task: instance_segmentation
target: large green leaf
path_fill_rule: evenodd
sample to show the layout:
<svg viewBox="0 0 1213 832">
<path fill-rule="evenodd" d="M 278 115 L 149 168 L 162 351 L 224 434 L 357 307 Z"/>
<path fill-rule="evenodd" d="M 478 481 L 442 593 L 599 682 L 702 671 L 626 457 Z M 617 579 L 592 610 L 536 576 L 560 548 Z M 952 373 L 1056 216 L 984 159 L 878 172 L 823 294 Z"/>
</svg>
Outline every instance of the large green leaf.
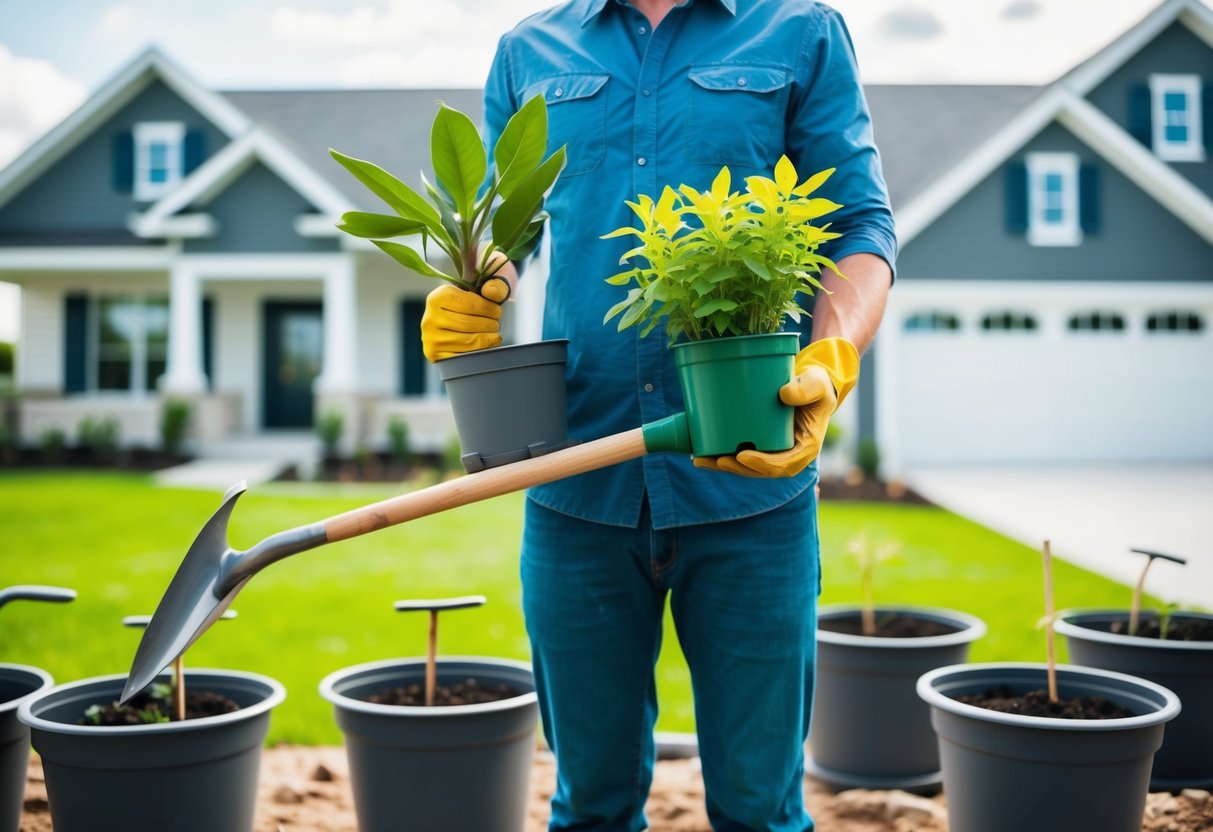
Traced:
<svg viewBox="0 0 1213 832">
<path fill-rule="evenodd" d="M 461 282 L 455 278 L 431 266 L 418 252 L 407 246 L 386 241 L 374 240 L 374 244 L 401 264 L 425 276 L 440 278 L 455 283 Z"/>
<path fill-rule="evenodd" d="M 440 103 L 440 109 L 434 120 L 431 133 L 431 153 L 434 171 L 439 184 L 453 199 L 459 212 L 465 219 L 469 217 L 476 194 L 485 177 L 487 169 L 487 159 L 480 135 L 475 125 L 467 115 Z"/>
<path fill-rule="evenodd" d="M 563 145 L 518 186 L 509 198 L 504 200 L 497 209 L 492 221 L 492 236 L 495 243 L 509 251 L 531 223 L 548 192 L 565 166 L 566 157 Z"/>
<path fill-rule="evenodd" d="M 467 243 L 463 231 L 454 215 L 453 209 L 449 202 L 428 180 L 422 172 L 421 177 L 424 185 L 438 209 L 440 216 L 440 220 L 438 228 L 447 253 L 456 261 L 457 268 L 462 269 L 461 253 L 465 248 Z"/>
<path fill-rule="evenodd" d="M 412 235 L 426 230 L 427 226 L 421 221 L 394 216 L 363 212 L 352 211 L 344 213 L 336 227 L 353 236 L 371 239 Z"/>
<path fill-rule="evenodd" d="M 533 252 L 541 239 L 540 234 L 548 217 L 545 211 L 541 215 L 532 221 L 520 237 L 506 253 L 509 259 L 515 261 L 523 260 Z"/>
<path fill-rule="evenodd" d="M 403 217 L 435 225 L 439 224 L 438 214 L 421 195 L 394 176 L 373 163 L 347 156 L 331 148 L 329 151 L 333 158 L 350 172 L 357 179 L 390 207 Z"/>
<path fill-rule="evenodd" d="M 519 184 L 536 169 L 542 160 L 546 148 L 547 134 L 547 120 L 546 103 L 542 95 L 536 95 L 524 104 L 508 121 L 494 149 L 494 158 L 498 180 L 498 192 L 503 198 L 508 198 Z"/>
</svg>

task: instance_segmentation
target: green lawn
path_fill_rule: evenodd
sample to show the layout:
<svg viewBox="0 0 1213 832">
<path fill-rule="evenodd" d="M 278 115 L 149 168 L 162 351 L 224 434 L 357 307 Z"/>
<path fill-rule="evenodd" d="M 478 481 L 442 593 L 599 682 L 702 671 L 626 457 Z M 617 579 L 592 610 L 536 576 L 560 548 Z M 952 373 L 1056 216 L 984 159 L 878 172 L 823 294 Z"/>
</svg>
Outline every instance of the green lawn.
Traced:
<svg viewBox="0 0 1213 832">
<path fill-rule="evenodd" d="M 317 682 L 329 671 L 355 663 L 424 652 L 426 617 L 393 613 L 391 603 L 399 598 L 483 594 L 490 600 L 486 607 L 446 615 L 440 635 L 440 652 L 528 658 L 516 569 L 523 496 L 515 494 L 438 515 L 289 558 L 255 577 L 234 604 L 241 617 L 215 626 L 187 655 L 190 665 L 255 670 L 282 680 L 289 696 L 274 716 L 270 740 L 312 744 L 340 742 L 329 708 L 316 693 Z M 124 614 L 151 613 L 198 529 L 220 502 L 218 493 L 157 488 L 142 476 L 109 474 L 0 472 L 0 585 L 39 583 L 76 587 L 81 597 L 67 607 L 17 602 L 0 609 L 0 660 L 44 666 L 60 681 L 128 670 L 139 635 L 119 625 Z M 902 559 L 882 566 L 876 600 L 948 606 L 985 618 L 991 633 L 973 647 L 973 660 L 1036 660 L 1043 656 L 1043 641 L 1034 624 L 1041 616 L 1040 562 L 1038 553 L 942 510 L 921 507 L 836 503 L 821 508 L 825 604 L 857 600 L 856 568 L 844 551 L 847 540 L 860 530 L 903 541 Z M 255 487 L 234 512 L 230 541 L 240 549 L 287 527 L 312 522 L 394 493 L 384 488 L 274 484 Z M 660 730 L 693 731 L 689 677 L 670 626 L 658 670 L 661 704 Z M 1127 604 L 1129 589 L 1060 562 L 1055 575 L 1059 606 Z"/>
</svg>

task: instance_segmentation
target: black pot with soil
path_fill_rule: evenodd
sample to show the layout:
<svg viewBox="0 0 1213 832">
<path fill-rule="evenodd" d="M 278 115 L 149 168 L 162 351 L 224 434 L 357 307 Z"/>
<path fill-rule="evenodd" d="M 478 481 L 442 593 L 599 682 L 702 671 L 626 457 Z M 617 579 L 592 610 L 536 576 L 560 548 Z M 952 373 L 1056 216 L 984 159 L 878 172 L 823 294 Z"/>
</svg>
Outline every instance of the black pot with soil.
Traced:
<svg viewBox="0 0 1213 832">
<path fill-rule="evenodd" d="M 37 667 L 12 664 L 0 664 L 0 832 L 15 832 L 19 829 L 26 775 L 30 752 L 30 733 L 28 728 L 17 719 L 17 710 L 24 700 L 53 685 L 52 676 Z"/>
<path fill-rule="evenodd" d="M 809 773 L 833 789 L 861 788 L 899 789 L 921 793 L 937 792 L 941 779 L 939 760 L 928 708 L 915 689 L 918 678 L 932 668 L 965 661 L 971 643 L 986 633 L 985 623 L 973 616 L 951 610 L 921 607 L 879 607 L 875 609 L 876 636 L 863 635 L 860 606 L 825 606 L 818 614 L 816 685 L 806 767 Z"/>
<path fill-rule="evenodd" d="M 1151 780 L 1152 790 L 1213 789 L 1213 614 L 1177 611 L 1163 620 L 1156 613 L 1142 612 L 1136 635 L 1128 635 L 1130 613 L 1126 610 L 1069 610 L 1061 612 L 1054 628 L 1066 638 L 1072 664 L 1101 668 L 1148 679 L 1175 692 L 1184 709 L 1167 727 L 1165 740 L 1155 759 Z M 1158 637 L 1165 623 L 1166 638 Z"/>
</svg>

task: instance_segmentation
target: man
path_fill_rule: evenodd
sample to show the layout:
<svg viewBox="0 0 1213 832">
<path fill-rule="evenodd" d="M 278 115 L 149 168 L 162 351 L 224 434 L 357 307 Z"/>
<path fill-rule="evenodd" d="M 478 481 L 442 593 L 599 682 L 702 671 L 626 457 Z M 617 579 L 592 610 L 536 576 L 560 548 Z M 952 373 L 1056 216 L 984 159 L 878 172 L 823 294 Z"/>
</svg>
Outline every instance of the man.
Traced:
<svg viewBox="0 0 1213 832">
<path fill-rule="evenodd" d="M 544 318 L 544 338 L 568 338 L 569 435 L 584 441 L 627 430 L 683 409 L 673 361 L 659 330 L 645 339 L 600 322 L 623 291 L 604 283 L 628 245 L 599 235 L 632 221 L 624 200 L 682 183 L 705 189 L 723 164 L 734 177 L 770 173 L 781 154 L 789 155 L 802 176 L 837 167 L 822 194 L 846 206 L 831 217 L 843 237 L 826 250 L 848 279 L 827 273 L 813 313 L 811 343 L 796 359 L 796 376 L 779 394 L 797 409 L 796 446 L 788 452 L 693 460 L 663 453 L 530 490 L 527 502 L 521 566 L 524 605 L 546 738 L 557 758 L 558 780 L 552 803 L 551 830 L 641 830 L 654 761 L 653 727 L 657 712 L 653 669 L 659 650 L 666 595 L 691 672 L 709 818 L 715 830 L 811 830 L 802 795 L 803 755 L 812 692 L 816 595 L 819 591 L 814 461 L 830 415 L 856 381 L 859 354 L 875 335 L 892 277 L 895 243 L 887 196 L 848 33 L 834 10 L 807 0 L 576 0 L 528 18 L 502 39 L 485 88 L 485 117 L 490 148 L 514 111 L 537 93 L 549 102 L 549 150 L 568 143 L 568 164 L 549 198 L 551 263 Z M 421 329 L 430 360 L 496 344 L 504 281 L 490 281 L 482 297 L 443 286 L 431 294 Z"/>
</svg>

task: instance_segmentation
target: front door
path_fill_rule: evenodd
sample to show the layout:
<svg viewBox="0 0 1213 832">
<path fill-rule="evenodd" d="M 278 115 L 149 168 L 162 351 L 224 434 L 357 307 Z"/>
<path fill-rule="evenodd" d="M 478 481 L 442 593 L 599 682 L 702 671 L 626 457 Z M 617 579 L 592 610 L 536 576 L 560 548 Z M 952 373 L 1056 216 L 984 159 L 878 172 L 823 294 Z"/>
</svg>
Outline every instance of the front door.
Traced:
<svg viewBox="0 0 1213 832">
<path fill-rule="evenodd" d="M 320 303 L 302 302 L 266 302 L 264 313 L 265 351 L 264 378 L 264 426 L 268 428 L 307 428 L 313 425 L 314 412 L 313 383 L 322 369 L 323 349 L 322 307 Z"/>
</svg>

